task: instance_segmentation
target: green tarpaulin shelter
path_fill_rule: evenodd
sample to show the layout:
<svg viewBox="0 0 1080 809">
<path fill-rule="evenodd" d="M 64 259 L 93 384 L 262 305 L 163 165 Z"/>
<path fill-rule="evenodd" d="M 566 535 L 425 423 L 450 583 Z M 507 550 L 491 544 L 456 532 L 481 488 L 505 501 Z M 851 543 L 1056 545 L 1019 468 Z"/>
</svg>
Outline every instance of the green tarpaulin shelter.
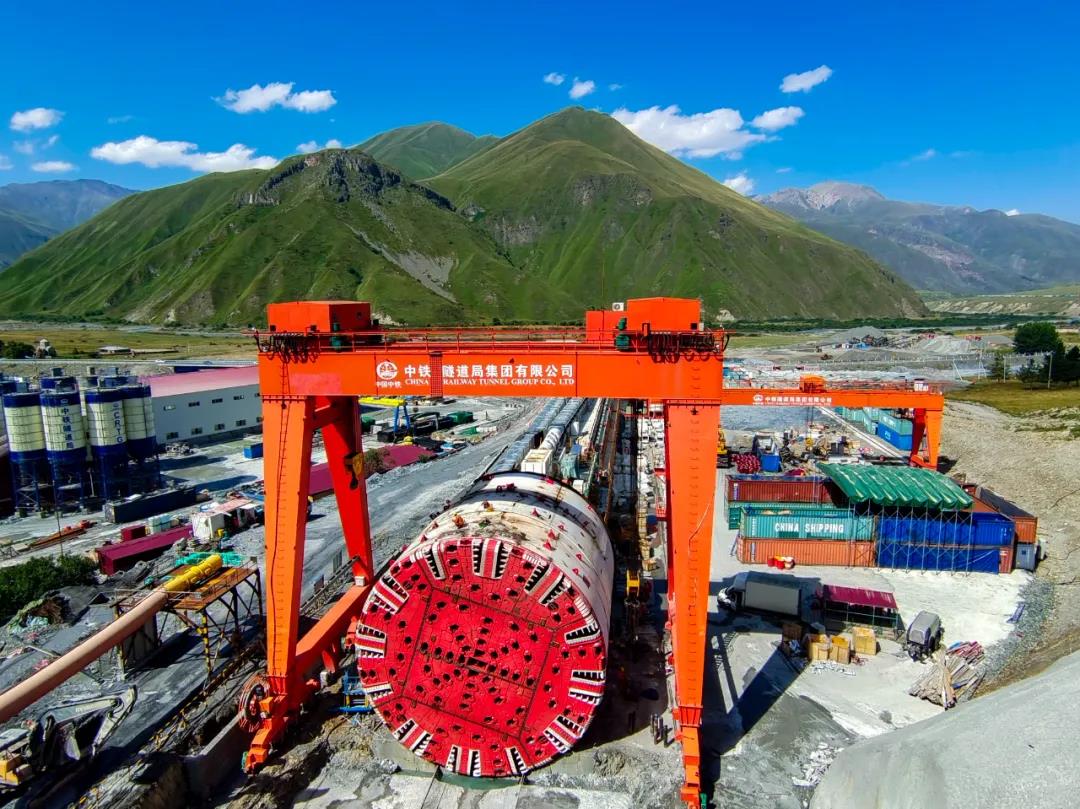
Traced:
<svg viewBox="0 0 1080 809">
<path fill-rule="evenodd" d="M 852 503 L 870 502 L 878 505 L 946 510 L 959 510 L 971 507 L 973 502 L 971 497 L 949 478 L 933 470 L 911 467 L 892 467 L 859 465 L 819 464 L 820 470 L 838 486 Z"/>
</svg>

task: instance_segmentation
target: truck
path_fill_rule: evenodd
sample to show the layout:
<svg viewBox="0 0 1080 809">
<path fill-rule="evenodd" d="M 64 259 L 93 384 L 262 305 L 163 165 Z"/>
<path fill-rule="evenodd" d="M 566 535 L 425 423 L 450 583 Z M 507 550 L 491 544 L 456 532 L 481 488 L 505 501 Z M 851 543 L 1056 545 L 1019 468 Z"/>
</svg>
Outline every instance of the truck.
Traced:
<svg viewBox="0 0 1080 809">
<path fill-rule="evenodd" d="M 802 593 L 800 581 L 791 576 L 753 572 L 742 572 L 736 575 L 732 585 L 717 595 L 718 607 L 723 608 L 731 608 L 736 611 L 749 610 L 792 616 L 798 618 L 801 614 Z"/>
</svg>

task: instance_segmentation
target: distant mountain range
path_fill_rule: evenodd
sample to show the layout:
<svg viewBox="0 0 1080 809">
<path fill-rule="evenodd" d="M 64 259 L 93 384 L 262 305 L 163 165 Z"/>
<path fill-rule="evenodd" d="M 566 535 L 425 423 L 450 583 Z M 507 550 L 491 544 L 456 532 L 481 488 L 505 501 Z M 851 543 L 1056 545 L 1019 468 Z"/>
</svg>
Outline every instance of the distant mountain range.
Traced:
<svg viewBox="0 0 1080 809">
<path fill-rule="evenodd" d="M 57 234 L 84 222 L 117 200 L 135 192 L 96 180 L 56 180 L 41 182 L 0 186 L 0 270 L 10 265 L 21 255 L 35 248 Z"/>
<path fill-rule="evenodd" d="M 287 159 L 273 169 L 208 175 L 183 184 L 136 194 L 35 250 L 0 275 L 0 315 L 106 315 L 135 321 L 238 324 L 263 322 L 267 302 L 293 299 L 340 298 L 371 300 L 384 319 L 412 324 L 502 320 L 579 320 L 583 310 L 636 296 L 670 295 L 702 298 L 708 318 L 917 316 L 927 310 L 913 289 L 867 256 L 727 188 L 710 177 L 644 142 L 608 115 L 571 107 L 503 138 L 479 137 L 438 122 L 393 130 L 352 149 L 332 149 Z"/>
<path fill-rule="evenodd" d="M 1000 211 L 905 202 L 888 199 L 871 187 L 839 182 L 824 182 L 805 189 L 789 188 L 757 198 L 759 202 L 787 214 L 832 237 L 862 249 L 918 289 L 964 294 L 1024 291 L 1080 281 L 1080 226 L 1038 214 L 1009 215 Z"/>
</svg>

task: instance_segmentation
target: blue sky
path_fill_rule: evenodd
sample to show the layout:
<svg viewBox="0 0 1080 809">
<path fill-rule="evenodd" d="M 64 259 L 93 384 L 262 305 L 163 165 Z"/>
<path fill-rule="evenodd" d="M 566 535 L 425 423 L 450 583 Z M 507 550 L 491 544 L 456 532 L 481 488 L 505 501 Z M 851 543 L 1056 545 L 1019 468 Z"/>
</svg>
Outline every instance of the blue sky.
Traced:
<svg viewBox="0 0 1080 809">
<path fill-rule="evenodd" d="M 0 61 L 5 80 L 0 86 L 0 183 L 55 178 L 97 178 L 140 189 L 180 182 L 213 168 L 264 164 L 297 152 L 300 144 L 355 143 L 389 127 L 440 119 L 478 133 L 506 134 L 573 102 L 614 114 L 644 136 L 716 177 L 757 194 L 832 178 L 867 183 L 895 198 L 1045 213 L 1080 222 L 1080 51 L 1075 40 L 1080 14 L 1066 3 L 1000 3 L 544 4 L 351 4 L 188 2 L 172 13 L 154 4 L 62 2 L 7 4 Z M 807 90 L 781 91 L 785 76 L 817 71 L 796 86 L 829 76 Z M 572 100 L 574 81 L 594 83 L 592 91 Z M 565 77 L 560 85 L 542 81 L 551 72 Z"/>
</svg>

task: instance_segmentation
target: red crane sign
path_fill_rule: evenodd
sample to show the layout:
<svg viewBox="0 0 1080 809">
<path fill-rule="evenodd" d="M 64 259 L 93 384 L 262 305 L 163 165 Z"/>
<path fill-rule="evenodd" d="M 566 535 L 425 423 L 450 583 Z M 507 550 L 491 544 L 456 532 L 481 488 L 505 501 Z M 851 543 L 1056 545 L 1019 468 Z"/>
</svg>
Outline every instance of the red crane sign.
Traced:
<svg viewBox="0 0 1080 809">
<path fill-rule="evenodd" d="M 374 575 L 365 483 L 357 459 L 362 450 L 358 397 L 371 395 L 642 398 L 663 403 L 666 441 L 666 496 L 669 545 L 669 617 L 675 663 L 675 719 L 683 750 L 685 781 L 681 797 L 698 807 L 701 794 L 699 725 L 701 721 L 716 468 L 716 441 L 720 405 L 813 405 L 908 408 L 915 412 L 915 448 L 926 435 L 927 456 L 912 452 L 912 463 L 936 465 L 943 396 L 922 386 L 829 388 L 821 378 L 806 378 L 794 389 L 724 388 L 723 380 L 725 332 L 704 327 L 699 301 L 671 298 L 629 300 L 622 311 L 588 311 L 583 328 L 394 329 L 381 327 L 371 319 L 370 304 L 359 302 L 301 302 L 269 305 L 269 332 L 259 335 L 259 361 L 265 447 L 267 614 L 267 674 L 246 688 L 240 711 L 247 724 L 257 729 L 246 760 L 249 770 L 265 762 L 271 747 L 317 687 L 317 668 L 333 671 L 341 658 L 341 637 L 361 607 Z M 300 638 L 300 599 L 312 433 L 321 428 L 355 582 L 327 614 Z"/>
</svg>

